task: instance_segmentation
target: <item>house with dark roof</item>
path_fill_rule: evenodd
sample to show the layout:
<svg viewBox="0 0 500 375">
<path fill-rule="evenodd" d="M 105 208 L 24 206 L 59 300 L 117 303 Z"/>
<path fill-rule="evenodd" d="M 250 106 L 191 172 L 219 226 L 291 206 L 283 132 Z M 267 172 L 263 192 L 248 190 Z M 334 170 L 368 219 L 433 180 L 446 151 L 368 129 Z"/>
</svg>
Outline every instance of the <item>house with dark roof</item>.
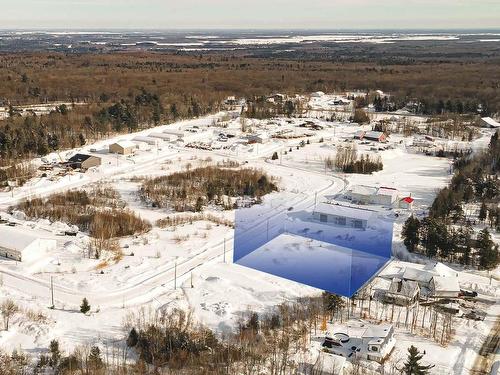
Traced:
<svg viewBox="0 0 500 375">
<path fill-rule="evenodd" d="M 403 306 L 410 306 L 414 304 L 418 299 L 420 294 L 420 289 L 418 283 L 415 281 L 399 279 L 400 278 L 394 278 L 391 283 L 390 288 L 385 292 L 384 300 L 389 303 L 392 303 Z"/>
<path fill-rule="evenodd" d="M 96 156 L 78 153 L 69 159 L 65 164 L 70 167 L 74 169 L 78 169 L 87 170 L 90 168 L 95 167 L 101 165 L 101 158 Z"/>
</svg>

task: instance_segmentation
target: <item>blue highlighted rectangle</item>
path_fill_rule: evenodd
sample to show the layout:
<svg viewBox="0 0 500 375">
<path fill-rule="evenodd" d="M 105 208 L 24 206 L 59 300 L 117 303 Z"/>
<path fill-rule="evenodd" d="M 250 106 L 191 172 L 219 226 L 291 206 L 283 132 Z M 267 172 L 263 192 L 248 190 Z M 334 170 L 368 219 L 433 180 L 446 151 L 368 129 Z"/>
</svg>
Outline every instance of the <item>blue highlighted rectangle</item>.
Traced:
<svg viewBox="0 0 500 375">
<path fill-rule="evenodd" d="M 344 296 L 351 297 L 385 265 L 391 257 L 393 224 L 391 220 L 380 218 L 376 212 L 357 207 L 321 204 L 309 210 L 276 212 L 272 216 L 264 217 L 261 210 L 250 208 L 236 210 L 234 246 L 234 262 L 238 264 Z"/>
</svg>

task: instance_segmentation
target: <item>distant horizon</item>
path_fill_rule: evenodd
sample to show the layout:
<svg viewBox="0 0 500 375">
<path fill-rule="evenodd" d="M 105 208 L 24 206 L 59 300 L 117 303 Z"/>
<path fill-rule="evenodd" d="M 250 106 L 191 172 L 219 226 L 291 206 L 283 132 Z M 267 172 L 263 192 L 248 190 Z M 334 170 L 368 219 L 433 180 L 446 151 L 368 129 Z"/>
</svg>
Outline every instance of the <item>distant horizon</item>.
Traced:
<svg viewBox="0 0 500 375">
<path fill-rule="evenodd" d="M 49 32 L 100 32 L 98 31 L 107 32 L 111 31 L 118 32 L 130 31 L 133 32 L 143 31 L 154 32 L 184 31 L 200 32 L 201 31 L 241 31 L 245 32 L 274 31 L 297 31 L 320 32 L 389 32 L 393 31 L 398 32 L 414 32 L 418 31 L 433 32 L 458 32 L 463 31 L 474 32 L 500 32 L 500 25 L 499 27 L 471 28 L 464 27 L 444 28 L 430 28 L 426 27 L 404 28 L 316 28 L 283 27 L 277 28 L 269 28 L 265 27 L 259 28 L 224 28 L 210 27 L 200 28 L 180 27 L 172 28 L 140 27 L 133 27 L 129 28 L 123 27 L 77 27 L 73 28 L 61 27 L 0 27 L 0 31 L 23 31 L 34 32 L 38 31 Z"/>
<path fill-rule="evenodd" d="M 105 29 L 138 30 L 142 29 L 181 30 L 211 30 L 215 29 L 242 30 L 289 30 L 293 29 L 322 30 L 328 29 L 343 30 L 376 30 L 380 29 L 403 30 L 495 29 L 500 28 L 500 2 L 496 0 L 386 0 L 382 3 L 371 0 L 310 0 L 306 2 L 299 0 L 255 0 L 251 2 L 236 0 L 214 0 L 203 2 L 196 0 L 145 0 L 141 1 L 129 0 L 18 0 L 4 5 L 0 14 L 0 26 L 7 29 Z"/>
</svg>

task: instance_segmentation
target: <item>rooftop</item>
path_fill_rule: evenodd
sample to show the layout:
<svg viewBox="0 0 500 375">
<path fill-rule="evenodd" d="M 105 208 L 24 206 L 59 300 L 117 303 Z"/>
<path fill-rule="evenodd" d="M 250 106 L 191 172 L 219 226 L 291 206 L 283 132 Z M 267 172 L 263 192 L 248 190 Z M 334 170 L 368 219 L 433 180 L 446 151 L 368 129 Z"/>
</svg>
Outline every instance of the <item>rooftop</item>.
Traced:
<svg viewBox="0 0 500 375">
<path fill-rule="evenodd" d="M 500 127 L 500 123 L 496 121 L 490 117 L 485 117 L 481 119 L 489 125 L 493 127 Z"/>
<path fill-rule="evenodd" d="M 11 227 L 4 225 L 0 225 L 0 248 L 12 249 L 18 251 L 22 251 L 37 239 L 38 237 L 30 233 L 25 229 L 23 230 L 15 227 Z"/>
<path fill-rule="evenodd" d="M 369 220 L 375 213 L 375 211 L 362 208 L 355 207 L 337 204 L 323 203 L 319 203 L 313 211 L 337 216 L 346 217 L 364 220 Z"/>
</svg>

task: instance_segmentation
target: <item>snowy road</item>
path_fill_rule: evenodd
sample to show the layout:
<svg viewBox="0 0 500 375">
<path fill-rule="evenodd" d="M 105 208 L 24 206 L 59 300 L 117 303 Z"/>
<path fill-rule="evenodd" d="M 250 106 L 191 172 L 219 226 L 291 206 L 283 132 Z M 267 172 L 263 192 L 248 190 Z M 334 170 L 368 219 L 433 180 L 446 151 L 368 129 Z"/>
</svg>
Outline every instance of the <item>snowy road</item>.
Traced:
<svg viewBox="0 0 500 375">
<path fill-rule="evenodd" d="M 192 271 L 210 262 L 222 260 L 224 240 L 215 243 L 208 245 L 192 257 L 177 264 L 177 270 L 171 262 L 158 267 L 155 272 L 142 278 L 138 278 L 134 283 L 121 288 L 107 291 L 87 289 L 83 290 L 68 288 L 57 283 L 57 276 L 54 280 L 54 290 L 56 305 L 73 306 L 78 306 L 84 297 L 102 309 L 118 307 L 125 305 L 129 307 L 147 303 L 159 297 L 172 292 L 175 272 L 178 283 L 189 276 Z M 325 183 L 317 191 L 299 195 L 298 199 L 288 202 L 297 209 L 305 209 L 314 205 L 315 195 L 336 194 L 346 189 L 345 179 L 308 170 L 298 170 L 294 168 L 272 164 L 259 160 L 251 163 L 269 172 L 284 173 L 292 169 L 296 175 L 300 173 L 303 177 L 312 176 L 321 176 Z M 50 306 L 50 282 L 47 278 L 23 275 L 17 272 L 0 267 L 0 273 L 3 277 L 4 286 L 27 293 Z M 180 153 L 173 153 L 135 166 L 131 169 L 116 171 L 91 182 L 96 182 L 101 179 L 119 178 L 144 169 L 147 165 L 178 156 Z M 269 207 L 265 217 L 270 218 L 280 214 L 283 208 L 277 207 Z M 76 182 L 64 188 L 72 188 L 91 183 L 86 180 Z M 20 197 L 16 197 L 7 204 L 12 204 Z M 226 258 L 230 257 L 232 252 L 227 250 Z M 227 239 L 228 243 L 232 243 L 232 236 Z"/>
</svg>

